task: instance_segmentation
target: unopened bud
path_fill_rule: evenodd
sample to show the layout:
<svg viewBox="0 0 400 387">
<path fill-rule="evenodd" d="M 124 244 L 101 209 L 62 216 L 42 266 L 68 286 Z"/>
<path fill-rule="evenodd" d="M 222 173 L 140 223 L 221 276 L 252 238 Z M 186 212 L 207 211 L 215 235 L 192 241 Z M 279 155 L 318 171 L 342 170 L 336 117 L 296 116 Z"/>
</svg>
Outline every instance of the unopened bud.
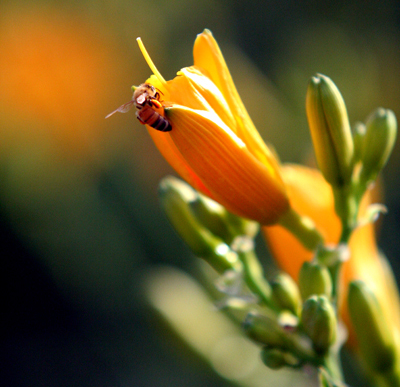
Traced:
<svg viewBox="0 0 400 387">
<path fill-rule="evenodd" d="M 285 273 L 281 273 L 275 277 L 273 281 L 271 281 L 272 293 L 272 301 L 279 309 L 284 310 L 288 310 L 294 314 L 294 315 L 298 315 L 300 310 L 301 300 L 300 293 L 297 285 L 291 277 Z"/>
<path fill-rule="evenodd" d="M 188 185 L 179 179 L 172 177 L 166 177 L 161 181 L 159 189 L 160 202 L 168 218 L 178 234 L 188 245 L 194 254 L 204 259 L 216 270 L 221 273 L 227 270 L 237 270 L 242 266 L 237 256 L 221 239 L 216 237 L 198 222 L 191 210 L 189 203 L 196 197 L 197 193 Z"/>
<path fill-rule="evenodd" d="M 266 345 L 270 347 L 284 347 L 286 342 L 285 333 L 284 329 L 280 326 L 277 320 L 272 317 L 260 314 L 256 312 L 251 312 L 247 315 L 243 325 L 243 327 L 246 334 L 255 341 Z"/>
<path fill-rule="evenodd" d="M 225 242 L 229 244 L 236 238 L 234 237 L 245 235 L 254 238 L 259 229 L 259 223 L 245 219 L 228 212 L 223 206 L 211 199 L 200 194 L 198 194 L 196 200 L 193 200 L 190 204 L 195 215 L 199 222 L 201 223 L 215 235 L 221 238 Z"/>
<path fill-rule="evenodd" d="M 374 180 L 379 172 L 385 165 L 389 158 L 395 144 L 397 133 L 397 121 L 394 113 L 388 109 L 379 108 L 369 116 L 366 123 L 366 132 L 364 137 L 361 160 L 362 162 L 362 168 L 360 176 L 360 179 L 368 183 Z"/>
<path fill-rule="evenodd" d="M 329 301 L 326 296 L 312 296 L 304 302 L 301 319 L 304 330 L 313 342 L 313 346 L 316 351 L 320 353 L 325 353 L 336 340 L 337 322 L 334 309 L 332 305 Z"/>
<path fill-rule="evenodd" d="M 264 364 L 268 367 L 272 369 L 279 369 L 285 366 L 291 366 L 291 367 L 299 365 L 299 360 L 292 355 L 292 354 L 281 349 L 276 348 L 264 347 L 261 352 L 261 358 Z"/>
<path fill-rule="evenodd" d="M 358 342 L 361 354 L 368 368 L 377 372 L 383 373 L 389 370 L 393 367 L 395 359 L 394 339 L 393 333 L 389 327 L 388 322 L 384 317 L 383 313 L 378 301 L 370 288 L 363 281 L 354 281 L 349 285 L 348 304 L 351 319 Z"/>
<path fill-rule="evenodd" d="M 191 201 L 190 205 L 193 212 L 198 221 L 206 228 L 211 231 L 214 235 L 224 240 L 231 239 L 230 231 L 229 230 L 229 226 L 226 221 L 226 209 L 218 203 L 200 194 L 198 194 L 195 200 Z"/>
<path fill-rule="evenodd" d="M 227 212 L 227 220 L 235 236 L 243 235 L 253 239 L 258 234 L 260 227 L 259 223 L 251 220 L 240 217 L 231 213 L 232 212 Z"/>
<path fill-rule="evenodd" d="M 354 163 L 357 163 L 361 159 L 363 151 L 364 138 L 366 131 L 366 127 L 364 123 L 358 122 L 354 125 L 352 133 L 353 131 L 354 152 Z"/>
<path fill-rule="evenodd" d="M 306 262 L 302 266 L 299 273 L 299 286 L 302 298 L 305 300 L 314 295 L 325 295 L 330 299 L 332 292 L 332 281 L 331 276 L 327 267 L 315 262 Z"/>
<path fill-rule="evenodd" d="M 306 100 L 306 108 L 308 121 L 312 137 L 315 152 L 318 165 L 326 180 L 334 187 L 342 187 L 350 182 L 353 170 L 353 155 L 354 149 L 352 136 L 345 103 L 339 90 L 330 78 L 320 74 L 316 74 L 310 81 L 308 86 Z"/>
</svg>

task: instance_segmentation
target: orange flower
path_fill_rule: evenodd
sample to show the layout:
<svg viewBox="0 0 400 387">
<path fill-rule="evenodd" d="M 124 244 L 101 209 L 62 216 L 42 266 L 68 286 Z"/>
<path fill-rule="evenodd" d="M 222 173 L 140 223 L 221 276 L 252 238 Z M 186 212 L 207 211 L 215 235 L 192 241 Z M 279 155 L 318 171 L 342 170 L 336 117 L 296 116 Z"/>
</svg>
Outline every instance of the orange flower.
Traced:
<svg viewBox="0 0 400 387">
<path fill-rule="evenodd" d="M 258 221 L 263 224 L 272 224 L 277 222 L 282 215 L 286 213 L 289 207 L 284 184 L 281 177 L 279 164 L 256 130 L 237 92 L 228 69 L 219 48 L 210 31 L 206 30 L 198 36 L 194 46 L 194 66 L 183 68 L 173 80 L 166 82 L 156 68 L 139 40 L 139 44 L 146 59 L 154 74 L 145 82 L 154 86 L 161 92 L 166 116 L 173 129 L 168 132 L 160 132 L 148 126 L 148 130 L 160 152 L 176 171 L 192 186 L 218 202 L 237 215 Z"/>
<path fill-rule="evenodd" d="M 339 240 L 341 231 L 341 224 L 334 210 L 334 201 L 331 189 L 319 171 L 298 165 L 284 165 L 281 171 L 287 190 L 291 205 L 294 209 L 302 215 L 309 216 L 315 223 L 327 243 L 337 244 Z M 355 230 L 349 242 L 350 258 L 343 266 L 342 281 L 342 301 L 347 298 L 347 287 L 350 281 L 357 279 L 363 280 L 376 289 L 376 294 L 389 316 L 395 317 L 393 302 L 397 303 L 389 288 L 385 268 L 381 262 L 376 243 L 373 225 L 370 223 Z M 279 266 L 297 280 L 299 271 L 304 261 L 312 260 L 313 253 L 305 249 L 296 238 L 281 226 L 263 227 L 264 233 L 273 255 Z M 348 325 L 349 319 L 345 303 L 341 302 L 342 308 L 342 317 Z M 369 192 L 362 202 L 361 211 L 369 204 L 371 196 Z M 350 334 L 350 340 L 355 338 Z"/>
</svg>

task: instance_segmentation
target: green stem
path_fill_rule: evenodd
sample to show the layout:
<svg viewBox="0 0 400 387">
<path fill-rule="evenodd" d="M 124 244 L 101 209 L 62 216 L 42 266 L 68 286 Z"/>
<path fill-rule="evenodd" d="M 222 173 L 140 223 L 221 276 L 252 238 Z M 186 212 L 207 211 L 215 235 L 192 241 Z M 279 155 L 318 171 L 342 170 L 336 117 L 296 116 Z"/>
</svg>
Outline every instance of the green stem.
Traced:
<svg viewBox="0 0 400 387">
<path fill-rule="evenodd" d="M 245 281 L 248 286 L 252 292 L 259 296 L 260 298 L 265 304 L 273 309 L 275 309 L 271 301 L 271 286 L 265 278 L 263 269 L 253 249 L 247 250 L 240 249 L 236 250 L 240 260 L 243 264 L 244 273 L 245 277 Z"/>
<path fill-rule="evenodd" d="M 333 188 L 333 192 L 335 200 L 335 210 L 341 220 L 342 226 L 342 231 L 339 242 L 339 245 L 348 245 L 351 235 L 357 224 L 357 219 L 359 208 L 360 196 L 356 193 L 355 184 L 337 189 Z M 339 296 L 340 277 L 340 273 L 343 262 L 339 259 L 330 269 L 333 287 L 332 294 L 332 299 L 335 305 L 336 304 Z"/>
<path fill-rule="evenodd" d="M 340 271 L 342 266 L 342 262 L 339 261 L 329 269 L 331 274 L 332 280 L 332 301 L 334 306 L 337 307 L 338 297 L 339 297 L 340 279 Z"/>
<path fill-rule="evenodd" d="M 324 367 L 331 377 L 333 381 L 338 382 L 343 381 L 344 379 L 338 352 L 331 351 L 324 357 L 322 365 Z"/>
<path fill-rule="evenodd" d="M 356 184 L 350 184 L 350 185 L 338 188 L 333 188 L 333 191 L 335 203 L 335 210 L 337 214 L 341 220 L 342 226 L 342 232 L 340 240 L 340 243 L 345 243 L 347 244 L 351 234 L 357 224 L 357 219 L 359 207 L 360 197 Z"/>
<path fill-rule="evenodd" d="M 309 217 L 302 216 L 295 211 L 291 207 L 286 214 L 282 216 L 279 222 L 281 226 L 282 226 L 292 233 L 307 250 L 313 251 L 324 242 L 322 236 L 316 227 L 313 221 Z"/>
<path fill-rule="evenodd" d="M 337 303 L 340 283 L 340 273 L 343 261 L 339 260 L 330 268 L 330 272 L 332 277 L 332 299 L 335 305 Z M 353 227 L 348 224 L 348 222 L 343 222 L 342 233 L 340 238 L 339 245 L 348 245 L 349 240 L 353 230 Z"/>
</svg>

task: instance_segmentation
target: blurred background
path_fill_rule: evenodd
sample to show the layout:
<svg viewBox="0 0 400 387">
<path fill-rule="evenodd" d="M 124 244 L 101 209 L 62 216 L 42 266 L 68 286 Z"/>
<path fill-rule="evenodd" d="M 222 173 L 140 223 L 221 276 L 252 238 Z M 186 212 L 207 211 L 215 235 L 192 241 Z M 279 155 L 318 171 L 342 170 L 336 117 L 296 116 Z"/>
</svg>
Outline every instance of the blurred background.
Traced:
<svg viewBox="0 0 400 387">
<path fill-rule="evenodd" d="M 192 64 L 192 45 L 197 34 L 207 27 L 212 30 L 224 54 L 242 98 L 263 138 L 274 145 L 283 162 L 305 162 L 312 154 L 304 107 L 307 81 L 316 71 L 332 77 L 344 96 L 352 123 L 363 119 L 379 105 L 391 109 L 400 117 L 400 2 L 393 0 L 350 1 L 242 0 L 172 0 L 36 1 L 2 0 L 0 9 L 0 215 L 3 297 L 1 353 L 4 370 L 2 385 L 10 387 L 63 386 L 107 387 L 148 386 L 258 386 L 311 385 L 311 381 L 286 372 L 269 372 L 259 365 L 258 352 L 225 320 L 214 312 L 205 292 L 185 272 L 196 277 L 200 266 L 172 230 L 158 205 L 157 190 L 159 179 L 173 172 L 160 156 L 143 126 L 138 123 L 133 112 L 103 118 L 131 98 L 130 85 L 141 83 L 151 74 L 134 40 L 140 35 L 164 78 L 171 79 L 180 68 Z M 384 173 L 385 201 L 389 208 L 381 229 L 380 246 L 399 273 L 400 156 L 398 143 Z M 271 273 L 263 240 L 259 238 L 259 251 Z M 192 344 L 187 350 L 179 336 Z M 175 326 L 175 334 L 169 334 L 168 326 Z M 354 379 L 352 385 L 364 385 Z"/>
</svg>

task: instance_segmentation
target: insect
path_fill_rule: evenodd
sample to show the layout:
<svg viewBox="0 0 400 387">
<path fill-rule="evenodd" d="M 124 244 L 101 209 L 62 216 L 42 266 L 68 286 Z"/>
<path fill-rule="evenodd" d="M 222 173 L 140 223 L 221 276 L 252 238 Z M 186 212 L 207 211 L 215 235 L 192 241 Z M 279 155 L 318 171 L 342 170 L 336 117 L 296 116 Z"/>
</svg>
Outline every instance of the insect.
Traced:
<svg viewBox="0 0 400 387">
<path fill-rule="evenodd" d="M 155 110 L 163 107 L 163 106 L 160 100 L 160 91 L 150 84 L 144 83 L 135 89 L 132 100 L 124 104 L 114 111 L 106 116 L 106 119 L 117 112 L 125 113 L 130 110 L 133 105 L 136 107 L 136 116 L 142 124 L 146 124 L 157 130 L 164 132 L 170 131 L 172 127 L 168 119 Z"/>
</svg>

